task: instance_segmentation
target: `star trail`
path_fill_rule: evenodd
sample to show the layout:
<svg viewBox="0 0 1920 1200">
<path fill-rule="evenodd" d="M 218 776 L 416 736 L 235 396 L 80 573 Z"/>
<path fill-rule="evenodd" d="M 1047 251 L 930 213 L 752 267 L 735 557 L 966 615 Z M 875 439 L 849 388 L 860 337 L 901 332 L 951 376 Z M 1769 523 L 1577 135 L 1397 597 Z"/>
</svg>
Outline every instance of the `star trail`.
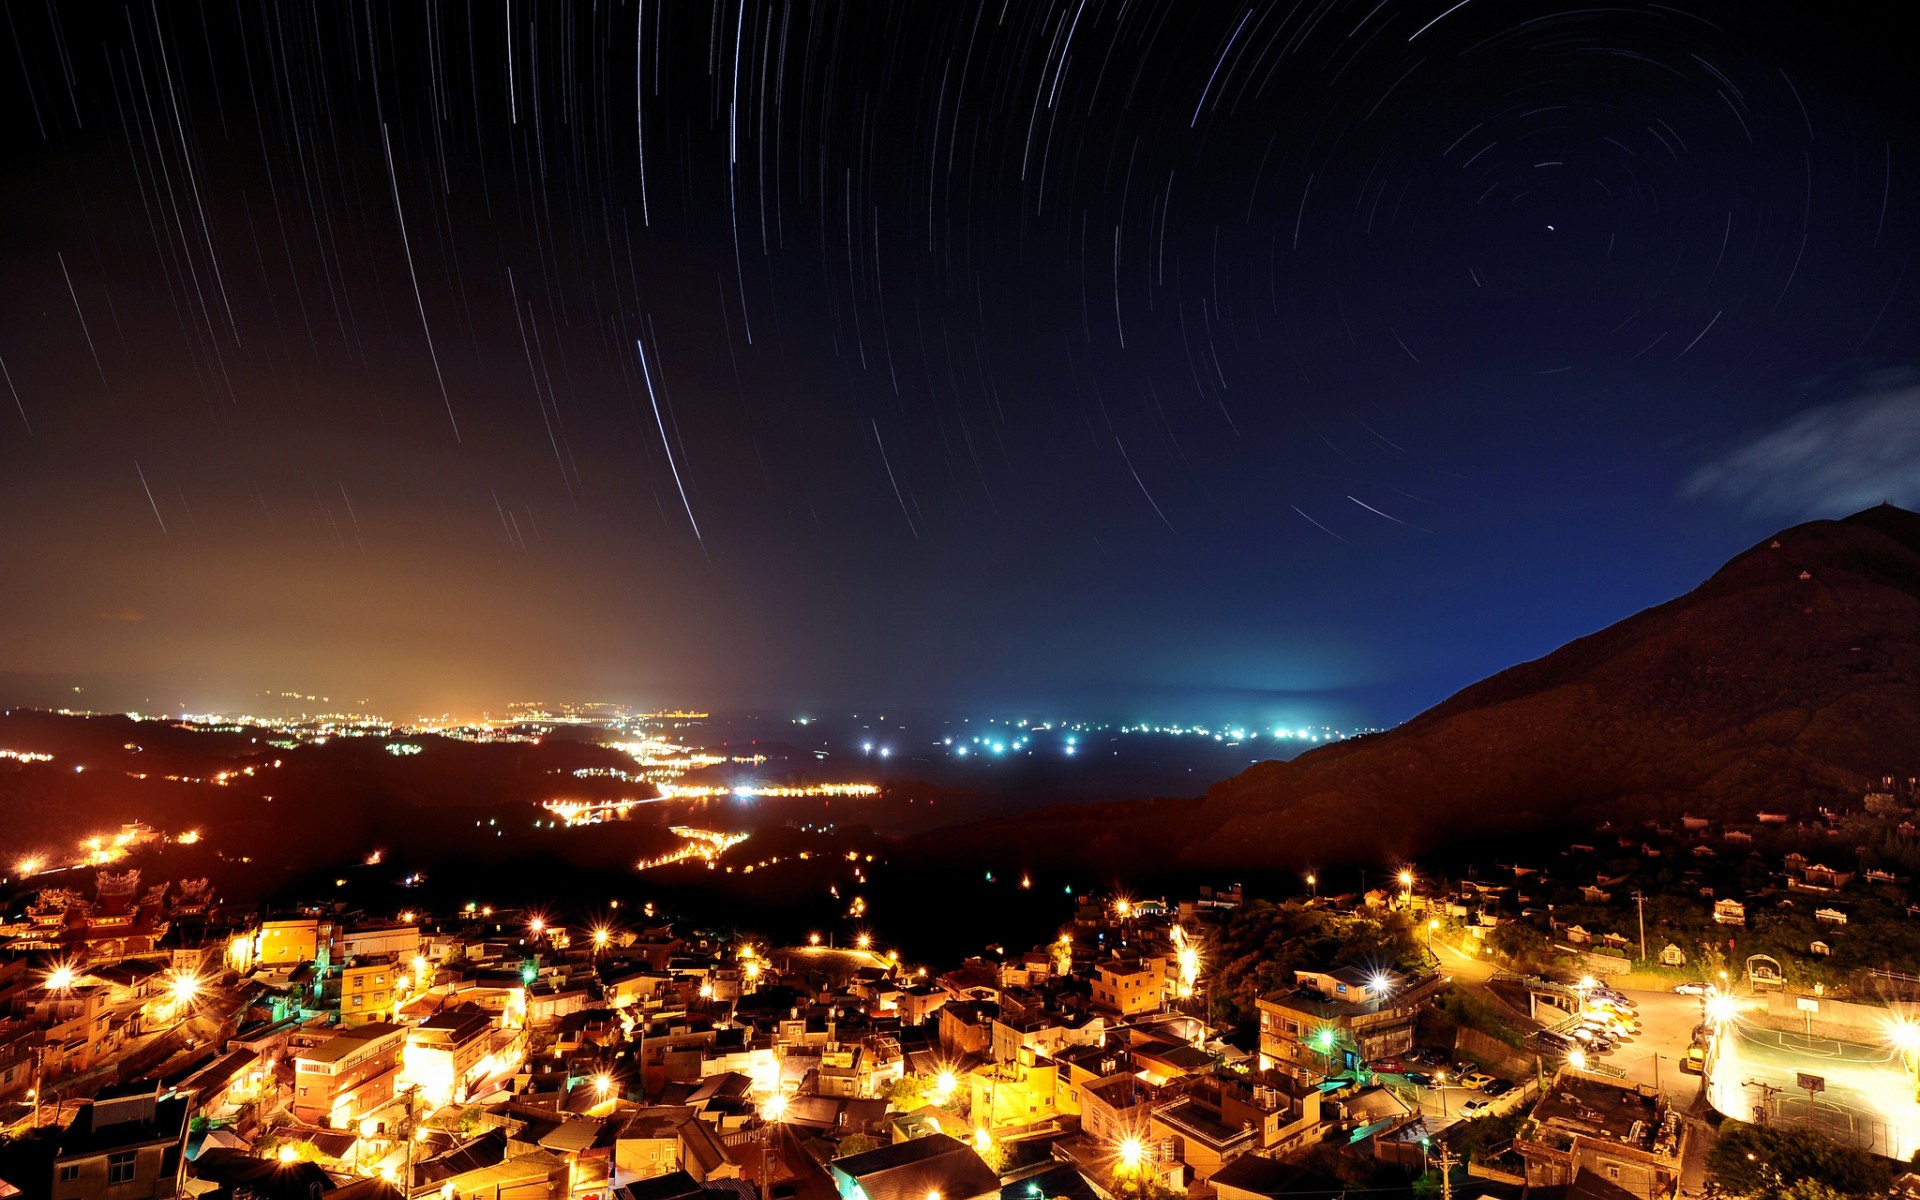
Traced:
<svg viewBox="0 0 1920 1200">
<path fill-rule="evenodd" d="M 1552 5 L 1398 0 L 957 0 L 947 3 L 652 0 L 513 3 L 10 5 L 0 351 L 0 669 L 26 676 L 137 674 L 159 700 L 203 705 L 283 684 L 463 712 L 537 693 L 715 704 L 1106 697 L 1141 717 L 1163 696 L 1392 721 L 1463 683 L 1692 585 L 1729 543 L 1874 497 L 1920 501 L 1911 96 L 1893 34 L 1867 18 L 1763 4 Z M 1808 466 L 1810 444 L 1851 458 Z"/>
</svg>

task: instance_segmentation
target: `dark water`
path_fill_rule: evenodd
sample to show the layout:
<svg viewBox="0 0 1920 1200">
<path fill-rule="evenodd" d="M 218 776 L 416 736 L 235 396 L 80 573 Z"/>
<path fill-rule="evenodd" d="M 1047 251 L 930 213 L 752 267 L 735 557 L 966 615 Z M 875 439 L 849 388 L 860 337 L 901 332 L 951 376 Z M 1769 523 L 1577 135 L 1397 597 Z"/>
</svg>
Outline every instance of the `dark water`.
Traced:
<svg viewBox="0 0 1920 1200">
<path fill-rule="evenodd" d="M 717 773 L 735 785 L 778 782 L 796 773 L 816 781 L 892 783 L 905 802 L 879 806 L 837 800 L 807 811 L 806 819 L 818 819 L 829 809 L 889 833 L 905 832 L 1063 803 L 1084 803 L 1159 796 L 1192 796 L 1262 760 L 1291 757 L 1319 743 L 1273 737 L 1270 730 L 1212 728 L 1205 732 L 1144 732 L 1131 728 L 963 715 L 877 713 L 812 715 L 720 714 L 674 731 L 675 736 L 734 754 L 768 753 L 771 761 L 759 767 L 732 766 Z"/>
<path fill-rule="evenodd" d="M 1051 938 L 1072 916 L 1077 897 L 1167 883 L 1105 878 L 1087 871 L 1030 869 L 1013 846 L 993 860 L 959 865 L 918 857 L 901 838 L 946 826 L 1061 804 L 1198 794 L 1253 762 L 1304 750 L 1302 741 L 1081 728 L 876 713 L 810 717 L 804 726 L 790 715 L 720 714 L 666 731 L 676 741 L 742 757 L 767 756 L 759 765 L 730 764 L 688 779 L 743 788 L 810 782 L 880 783 L 881 797 L 734 797 L 634 807 L 630 820 L 570 829 L 525 827 L 547 815 L 533 808 L 500 818 L 524 848 L 479 863 L 445 859 L 346 869 L 339 879 L 311 877 L 302 883 L 382 915 L 411 908 L 443 914 L 461 911 L 468 902 L 496 906 L 505 933 L 531 910 L 577 929 L 601 922 L 640 925 L 645 903 L 688 926 L 728 930 L 774 943 L 802 944 L 811 933 L 844 946 L 865 932 L 878 949 L 898 949 L 909 961 L 945 967 L 970 954 L 1017 953 Z M 751 834 L 712 870 L 698 863 L 634 871 L 622 849 L 674 822 Z M 417 866 L 427 877 L 416 887 L 394 885 Z M 849 912 L 856 897 L 866 902 L 863 916 Z M 471 814 L 454 812 L 447 821 L 470 821 Z"/>
</svg>

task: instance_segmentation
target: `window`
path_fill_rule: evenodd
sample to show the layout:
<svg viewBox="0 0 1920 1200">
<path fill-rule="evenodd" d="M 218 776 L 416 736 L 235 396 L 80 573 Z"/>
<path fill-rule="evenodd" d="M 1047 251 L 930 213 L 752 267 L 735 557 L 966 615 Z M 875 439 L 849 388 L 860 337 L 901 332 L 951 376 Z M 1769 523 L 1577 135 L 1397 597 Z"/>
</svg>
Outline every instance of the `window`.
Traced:
<svg viewBox="0 0 1920 1200">
<path fill-rule="evenodd" d="M 58 1170 L 58 1181 L 63 1182 L 69 1182 L 78 1178 L 81 1168 L 77 1165 L 61 1165 Z"/>
<path fill-rule="evenodd" d="M 356 995 L 351 998 L 351 1006 L 355 1008 L 361 1007 L 363 1003 L 363 996 Z"/>
<path fill-rule="evenodd" d="M 134 1179 L 137 1151 L 126 1151 L 108 1155 L 108 1181 L 109 1186 L 130 1182 Z"/>
</svg>

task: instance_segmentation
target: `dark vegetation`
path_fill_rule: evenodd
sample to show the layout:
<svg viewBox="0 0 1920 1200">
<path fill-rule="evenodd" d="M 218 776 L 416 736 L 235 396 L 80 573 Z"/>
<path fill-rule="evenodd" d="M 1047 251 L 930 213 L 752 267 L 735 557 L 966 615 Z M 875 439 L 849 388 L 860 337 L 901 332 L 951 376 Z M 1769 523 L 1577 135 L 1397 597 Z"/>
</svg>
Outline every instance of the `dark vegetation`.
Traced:
<svg viewBox="0 0 1920 1200">
<path fill-rule="evenodd" d="M 1427 961 L 1410 922 L 1399 912 L 1350 915 L 1298 904 L 1251 900 L 1236 908 L 1224 922 L 1210 929 L 1202 950 L 1207 966 L 1210 993 L 1205 997 L 1211 1018 L 1227 1023 L 1243 1023 L 1256 1019 L 1255 1002 L 1260 996 L 1294 987 L 1294 970 L 1350 965 L 1414 972 Z"/>
<path fill-rule="evenodd" d="M 1729 1119 L 1720 1126 L 1718 1139 L 1706 1157 L 1710 1182 L 1722 1192 L 1768 1200 L 1819 1200 L 1825 1196 L 1863 1197 L 1887 1195 L 1895 1174 L 1891 1162 L 1834 1141 L 1814 1131 L 1791 1128 L 1762 1127 Z"/>
</svg>

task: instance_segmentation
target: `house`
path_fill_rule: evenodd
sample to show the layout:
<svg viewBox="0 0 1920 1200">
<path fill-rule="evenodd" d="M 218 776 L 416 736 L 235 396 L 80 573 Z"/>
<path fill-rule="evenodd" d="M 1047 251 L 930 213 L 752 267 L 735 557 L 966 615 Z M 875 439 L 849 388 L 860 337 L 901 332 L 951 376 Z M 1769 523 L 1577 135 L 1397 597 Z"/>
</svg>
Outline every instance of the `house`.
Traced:
<svg viewBox="0 0 1920 1200">
<path fill-rule="evenodd" d="M 1576 945 L 1586 945 L 1592 942 L 1592 934 L 1578 923 L 1566 928 L 1566 936 L 1568 941 Z"/>
<path fill-rule="evenodd" d="M 1563 1067 L 1512 1142 L 1513 1150 L 1524 1162 L 1528 1188 L 1559 1187 L 1573 1183 L 1584 1172 L 1637 1196 L 1672 1194 L 1679 1178 L 1686 1136 L 1686 1123 L 1659 1090 Z"/>
<path fill-rule="evenodd" d="M 1412 1047 L 1416 1016 L 1447 984 L 1438 974 L 1429 974 L 1410 980 L 1400 987 L 1368 985 L 1363 999 L 1331 998 L 1319 987 L 1303 988 L 1257 1000 L 1260 1017 L 1260 1070 L 1282 1063 L 1299 1063 L 1332 1072 L 1338 1064 L 1352 1065 L 1401 1053 Z M 1344 982 L 1339 972 L 1319 973 L 1302 972 L 1333 980 L 1336 986 Z M 1352 983 L 1346 983 L 1349 995 L 1355 995 Z"/>
<path fill-rule="evenodd" d="M 712 1123 L 702 1120 L 691 1120 L 679 1126 L 680 1156 L 681 1167 L 698 1182 L 705 1183 L 710 1180 L 741 1177 L 741 1165 Z"/>
<path fill-rule="evenodd" d="M 1140 1137 L 1147 1127 L 1149 1116 L 1160 1090 L 1130 1072 L 1120 1072 L 1082 1085 L 1077 1089 L 1083 1131 L 1095 1141 L 1116 1144 L 1128 1137 Z"/>
<path fill-rule="evenodd" d="M 1612 893 L 1596 885 L 1588 885 L 1581 888 L 1581 896 L 1583 903 L 1597 905 L 1609 903 L 1612 899 Z"/>
<path fill-rule="evenodd" d="M 1038 1059 L 1030 1052 L 1023 1052 L 1016 1060 L 984 1064 L 969 1072 L 967 1081 L 973 1118 L 976 1124 L 984 1123 L 993 1128 L 1025 1126 L 1058 1116 L 1058 1083 L 1061 1069 L 1053 1061 Z"/>
<path fill-rule="evenodd" d="M 398 962 L 390 955 L 364 955 L 346 961 L 341 972 L 340 1014 L 342 1027 L 351 1027 L 386 1018 L 391 1012 L 399 989 L 400 969 Z"/>
<path fill-rule="evenodd" d="M 212 1189 L 195 1193 L 202 1200 L 311 1200 L 331 1190 L 334 1183 L 324 1168 L 312 1161 L 280 1162 L 271 1158 L 258 1157 L 240 1148 L 215 1147 L 202 1150 L 193 1163 L 193 1176 L 198 1187 Z"/>
<path fill-rule="evenodd" d="M 402 1080 L 418 1087 L 423 1097 L 437 1105 L 453 1102 L 467 1085 L 486 1073 L 494 1025 L 491 1015 L 477 1006 L 461 1005 L 441 1011 L 407 1029 L 403 1054 Z"/>
<path fill-rule="evenodd" d="M 997 1176 L 971 1147 L 942 1132 L 830 1161 L 827 1166 L 840 1200 L 923 1200 L 934 1194 L 945 1200 L 997 1200 L 1001 1185 Z"/>
<path fill-rule="evenodd" d="M 1346 1186 L 1301 1166 L 1279 1162 L 1257 1155 L 1242 1155 L 1213 1173 L 1210 1182 L 1220 1200 L 1343 1200 L 1348 1190 Z"/>
<path fill-rule="evenodd" d="M 1257 1146 L 1257 1133 L 1250 1124 L 1229 1124 L 1218 1108 L 1192 1096 L 1184 1096 L 1155 1108 L 1150 1115 L 1149 1130 L 1153 1139 L 1167 1139 L 1173 1142 L 1179 1158 L 1192 1171 L 1195 1182 L 1205 1184 L 1219 1169 Z"/>
<path fill-rule="evenodd" d="M 58 1138 L 49 1190 L 39 1193 L 53 1200 L 160 1200 L 175 1197 L 183 1181 L 190 1097 L 183 1094 L 162 1094 L 158 1080 L 146 1080 L 108 1087 L 82 1106 Z"/>
<path fill-rule="evenodd" d="M 680 1127 L 695 1119 L 695 1110 L 687 1106 L 650 1106 L 631 1113 L 616 1136 L 614 1147 L 614 1163 L 621 1173 L 643 1177 L 659 1176 L 680 1171 L 681 1151 Z"/>
<path fill-rule="evenodd" d="M 1716 923 L 1725 925 L 1744 926 L 1746 921 L 1745 907 L 1742 902 L 1726 897 L 1715 902 L 1713 909 L 1712 919 Z"/>
<path fill-rule="evenodd" d="M 1165 965 L 1154 959 L 1115 959 L 1100 962 L 1096 966 L 1092 982 L 1092 999 L 1096 1007 L 1125 1016 L 1157 1011 L 1165 1002 Z"/>
<path fill-rule="evenodd" d="M 1843 926 L 1847 924 L 1848 918 L 1846 913 L 1833 907 L 1817 909 L 1814 915 L 1816 922 L 1836 926 Z"/>
<path fill-rule="evenodd" d="M 297 1120 L 346 1126 L 387 1104 L 394 1097 L 400 1052 L 407 1039 L 407 1027 L 384 1022 L 374 1022 L 349 1029 L 319 1045 L 299 1052 L 295 1059 L 294 1114 Z"/>
<path fill-rule="evenodd" d="M 319 959 L 323 944 L 322 923 L 316 919 L 270 920 L 261 925 L 258 953 L 253 956 L 254 962 L 263 967 L 289 966 Z M 330 938 L 330 925 L 325 935 Z"/>
</svg>

